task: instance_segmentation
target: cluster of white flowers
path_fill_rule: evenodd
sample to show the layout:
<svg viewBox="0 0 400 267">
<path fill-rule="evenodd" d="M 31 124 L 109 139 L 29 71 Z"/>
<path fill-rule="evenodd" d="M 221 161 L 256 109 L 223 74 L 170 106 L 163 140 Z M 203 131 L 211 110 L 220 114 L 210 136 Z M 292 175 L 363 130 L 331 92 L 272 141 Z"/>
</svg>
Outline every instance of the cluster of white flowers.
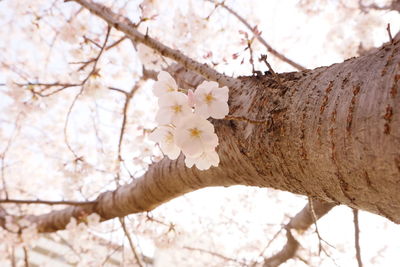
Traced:
<svg viewBox="0 0 400 267">
<path fill-rule="evenodd" d="M 14 247 L 27 246 L 34 247 L 39 237 L 36 223 L 33 223 L 26 219 L 17 219 L 10 216 L 5 216 L 5 222 L 6 236 L 3 240 L 6 244 Z"/>
<path fill-rule="evenodd" d="M 227 103 L 229 90 L 226 86 L 220 88 L 217 82 L 205 81 L 199 85 L 195 91 L 188 90 L 188 94 L 183 93 L 179 89 L 175 81 L 168 72 L 162 71 L 158 75 L 158 81 L 155 82 L 153 92 L 158 98 L 159 109 L 156 118 L 156 122 L 160 124 L 150 135 L 150 139 L 158 143 L 162 151 L 166 155 L 172 160 L 177 159 L 181 151 L 186 156 L 185 161 L 186 166 L 190 168 L 194 165 L 200 170 L 204 170 L 208 169 L 212 166 L 218 166 L 219 162 L 219 157 L 215 150 L 218 144 L 218 138 L 214 131 L 214 125 L 206 119 L 210 117 L 217 119 L 223 119 L 229 112 L 229 108 Z"/>
<path fill-rule="evenodd" d="M 100 221 L 100 217 L 97 213 L 93 213 L 85 217 L 83 217 L 78 220 L 75 218 L 71 218 L 70 222 L 66 226 L 67 233 L 62 233 L 61 237 L 65 238 L 68 243 L 71 244 L 71 250 L 67 251 L 64 255 L 65 260 L 71 265 L 79 267 L 88 266 L 101 266 L 105 259 L 104 255 L 107 255 L 106 247 L 102 246 L 95 246 L 97 237 L 93 234 L 92 234 L 90 230 L 98 231 Z"/>
</svg>

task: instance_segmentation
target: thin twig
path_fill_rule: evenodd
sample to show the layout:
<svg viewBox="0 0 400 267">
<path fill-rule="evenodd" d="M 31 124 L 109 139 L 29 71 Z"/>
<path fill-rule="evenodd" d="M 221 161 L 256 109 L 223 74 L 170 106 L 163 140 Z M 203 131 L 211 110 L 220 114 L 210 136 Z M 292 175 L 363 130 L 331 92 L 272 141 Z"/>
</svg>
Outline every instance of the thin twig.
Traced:
<svg viewBox="0 0 400 267">
<path fill-rule="evenodd" d="M 154 216 L 150 213 L 152 212 L 147 212 L 146 215 L 146 221 L 154 222 L 164 226 L 170 227 L 171 229 L 171 225 L 173 225 L 172 221 L 171 223 L 167 223 L 153 217 Z"/>
<path fill-rule="evenodd" d="M 9 197 L 7 188 L 7 184 L 5 176 L 5 161 L 6 155 L 11 146 L 13 140 L 17 134 L 19 130 L 19 125 L 18 125 L 21 113 L 19 113 L 15 121 L 13 132 L 8 140 L 5 148 L 1 154 L 0 153 L 1 165 L 1 176 L 2 184 L 6 199 L 7 198 Z"/>
<path fill-rule="evenodd" d="M 39 86 L 44 87 L 42 90 L 38 91 L 31 89 L 32 94 L 36 94 L 42 97 L 48 97 L 52 95 L 56 94 L 68 88 L 72 88 L 74 87 L 81 86 L 81 84 L 76 84 L 72 83 L 68 84 L 60 83 L 47 84 L 41 83 L 29 83 L 24 86 Z M 49 89 L 53 87 L 57 87 L 59 86 L 61 87 L 49 93 L 42 93 Z"/>
<path fill-rule="evenodd" d="M 115 87 L 108 87 L 109 90 L 115 91 L 123 94 L 126 95 L 129 93 L 123 90 Z"/>
<path fill-rule="evenodd" d="M 17 266 L 16 261 L 15 248 L 16 247 L 12 246 L 11 251 L 11 265 L 12 267 L 16 267 Z"/>
<path fill-rule="evenodd" d="M 312 198 L 308 198 L 309 204 L 310 212 L 312 216 L 313 222 L 315 227 L 315 231 L 317 235 L 319 243 L 318 244 L 318 249 L 319 247 L 318 254 L 319 256 L 322 250 L 327 256 L 333 260 L 329 253 L 326 251 L 322 245 L 322 242 L 326 243 L 329 246 L 333 248 L 335 247 L 333 246 L 323 239 L 320 234 L 319 231 L 317 223 L 318 218 L 319 218 L 316 213 L 314 208 L 314 204 Z"/>
<path fill-rule="evenodd" d="M 80 206 L 85 205 L 94 204 L 97 202 L 95 201 L 71 201 L 63 200 L 59 201 L 43 200 L 38 199 L 34 200 L 18 199 L 11 199 L 7 198 L 5 199 L 0 199 L 0 204 L 37 204 L 56 205 L 69 205 Z"/>
<path fill-rule="evenodd" d="M 57 233 L 54 233 L 61 242 L 59 243 L 61 243 L 69 248 L 77 257 L 81 259 L 81 253 L 78 252 L 70 242 L 63 237 L 60 233 L 56 232 Z"/>
<path fill-rule="evenodd" d="M 55 44 L 60 34 L 60 31 L 55 29 L 54 28 L 51 24 L 47 24 L 55 31 L 55 34 L 52 39 L 49 46 L 50 48 L 45 60 L 44 68 L 46 71 L 50 60 L 51 57 L 52 59 L 52 54 L 54 47 Z M 64 26 L 70 24 L 74 21 L 73 20 L 77 18 L 80 12 L 81 13 L 83 9 L 84 8 L 79 8 L 79 10 L 72 15 L 69 19 L 66 19 L 66 21 L 63 27 L 66 27 Z M 59 12 L 62 14 L 63 14 L 63 12 Z"/>
<path fill-rule="evenodd" d="M 194 251 L 198 251 L 204 253 L 210 254 L 211 255 L 222 259 L 226 261 L 229 261 L 238 263 L 245 264 L 245 263 L 237 259 L 231 258 L 223 255 L 219 253 L 215 252 L 200 248 L 195 248 L 187 246 L 183 246 L 183 248 L 189 250 Z"/>
<path fill-rule="evenodd" d="M 138 82 L 132 89 L 129 93 L 125 95 L 126 97 L 123 109 L 123 118 L 121 127 L 120 132 L 118 146 L 118 158 L 121 159 L 121 148 L 125 131 L 128 115 L 128 110 L 130 102 L 134 95 L 140 87 L 140 82 Z"/>
<path fill-rule="evenodd" d="M 263 267 L 277 267 L 288 260 L 292 258 L 296 255 L 298 248 L 300 244 L 299 243 L 293 236 L 289 227 L 286 231 L 287 242 L 283 248 L 276 254 L 269 258 L 265 259 Z"/>
<path fill-rule="evenodd" d="M 113 251 L 109 252 L 107 256 L 103 261 L 101 265 L 102 266 L 107 266 L 106 264 L 111 258 L 114 254 L 120 250 L 121 250 L 122 246 L 120 246 L 118 247 L 113 249 Z"/>
<path fill-rule="evenodd" d="M 321 241 L 322 239 L 319 232 L 317 222 L 317 217 L 315 213 L 314 206 L 313 202 L 311 198 L 308 198 L 310 210 L 312 217 L 315 228 L 315 231 L 318 237 L 319 245 L 318 244 L 319 251 L 318 249 L 318 254 L 319 256 L 322 250 L 322 243 Z"/>
<path fill-rule="evenodd" d="M 122 145 L 126 127 L 128 116 L 128 111 L 129 105 L 134 95 L 140 87 L 140 82 L 137 82 L 130 92 L 126 94 L 125 95 L 125 101 L 122 113 L 123 115 L 120 131 L 118 144 L 117 153 L 117 161 L 119 165 L 123 160 L 121 153 Z M 120 172 L 119 170 L 116 176 L 115 175 L 116 184 L 118 187 L 120 176 Z M 128 173 L 130 173 L 128 169 L 127 168 Z"/>
<path fill-rule="evenodd" d="M 82 94 L 84 90 L 84 86 L 89 79 L 93 74 L 97 72 L 96 68 L 99 60 L 105 49 L 110 34 L 111 28 L 112 27 L 108 26 L 107 31 L 104 42 L 97 56 L 94 60 L 94 63 L 91 71 L 87 76 L 82 82 L 81 85 L 80 83 L 81 88 L 77 95 L 75 97 L 68 110 L 64 126 L 64 140 L 68 148 L 74 156 L 75 158 L 79 158 L 78 156 L 72 148 L 68 140 L 67 130 L 69 121 L 70 115 L 75 104 L 78 99 Z"/>
<path fill-rule="evenodd" d="M 87 43 L 91 43 L 97 47 L 97 48 L 101 49 L 101 45 L 100 45 L 96 42 L 93 40 L 89 38 L 84 35 L 83 37 L 86 44 Z"/>
<path fill-rule="evenodd" d="M 285 227 L 281 227 L 279 231 L 278 230 L 272 238 L 266 245 L 263 250 L 260 251 L 262 252 L 260 252 L 258 257 L 262 257 L 262 256 L 269 247 L 273 242 L 279 235 L 284 228 Z M 257 261 L 256 261 L 249 267 L 255 267 L 257 265 Z"/>
<path fill-rule="evenodd" d="M 389 39 L 392 45 L 394 42 L 394 40 L 392 36 L 390 25 L 390 23 L 387 24 L 387 29 L 386 27 L 389 37 Z"/>
<path fill-rule="evenodd" d="M 24 261 L 25 267 L 29 267 L 30 266 L 29 261 L 29 256 L 28 251 L 26 247 L 27 246 L 23 246 L 24 257 Z"/>
<path fill-rule="evenodd" d="M 80 90 L 76 96 L 74 98 L 70 106 L 69 106 L 65 121 L 63 130 L 64 136 L 64 141 L 67 146 L 67 147 L 77 160 L 79 158 L 77 154 L 73 149 L 70 144 L 68 138 L 67 130 L 69 122 L 70 116 L 70 115 L 75 104 L 78 99 L 83 92 L 83 85 Z"/>
<path fill-rule="evenodd" d="M 98 106 L 96 100 L 95 103 L 95 108 L 91 109 L 91 118 L 93 126 L 95 136 L 97 141 L 100 145 L 100 152 L 103 154 L 105 154 L 104 145 L 104 143 L 100 135 L 100 134 L 97 123 L 96 123 L 99 116 L 98 113 Z"/>
<path fill-rule="evenodd" d="M 143 265 L 139 256 L 135 248 L 135 246 L 128 231 L 127 230 L 126 225 L 124 219 L 125 218 L 119 218 L 120 223 L 122 227 L 126 237 L 127 237 L 130 247 L 134 255 L 137 262 L 138 266 L 143 267 Z"/>
<path fill-rule="evenodd" d="M 127 36 L 126 35 L 122 37 L 121 38 L 110 45 L 106 47 L 106 51 L 107 51 L 118 45 L 123 41 L 127 39 Z"/>
<path fill-rule="evenodd" d="M 357 259 L 358 267 L 362 267 L 363 265 L 361 256 L 360 241 L 360 232 L 359 225 L 358 210 L 356 209 L 352 209 L 354 218 L 355 239 L 356 258 Z"/>
<path fill-rule="evenodd" d="M 329 212 L 335 205 L 331 203 L 320 201 L 315 200 L 316 207 L 314 210 L 314 203 L 311 203 L 309 198 L 309 203 L 298 213 L 293 217 L 290 220 L 285 226 L 287 239 L 285 246 L 276 254 L 264 260 L 264 267 L 278 266 L 286 261 L 291 258 L 295 258 L 299 244 L 296 239 L 292 236 L 291 230 L 295 229 L 298 233 L 302 233 L 307 229 L 320 218 Z"/>
<path fill-rule="evenodd" d="M 267 60 L 267 55 L 262 55 L 259 60 L 265 63 L 269 70 L 271 72 L 275 79 L 278 84 L 282 87 L 283 87 L 280 77 L 277 74 L 272 68 L 268 61 Z"/>
</svg>

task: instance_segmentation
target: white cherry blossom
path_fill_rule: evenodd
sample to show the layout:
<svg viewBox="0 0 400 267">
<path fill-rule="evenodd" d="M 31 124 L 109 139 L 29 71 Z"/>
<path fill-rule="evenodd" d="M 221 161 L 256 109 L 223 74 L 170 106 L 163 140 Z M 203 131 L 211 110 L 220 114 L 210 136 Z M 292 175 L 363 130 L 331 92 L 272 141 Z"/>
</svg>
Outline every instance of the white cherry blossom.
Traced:
<svg viewBox="0 0 400 267">
<path fill-rule="evenodd" d="M 213 166 L 217 167 L 219 164 L 220 160 L 218 154 L 215 150 L 207 150 L 209 151 L 205 151 L 198 157 L 186 157 L 185 160 L 185 165 L 189 168 L 190 168 L 194 165 L 200 170 L 206 170 Z"/>
<path fill-rule="evenodd" d="M 161 60 L 162 62 L 162 60 L 159 54 L 154 50 L 145 45 L 141 44 L 137 44 L 137 54 L 141 62 L 149 69 L 153 69 L 159 71 L 162 67 Z"/>
<path fill-rule="evenodd" d="M 162 125 L 173 123 L 174 124 L 178 123 L 181 119 L 191 114 L 192 112 L 190 107 L 188 104 L 188 100 L 187 96 L 183 93 L 179 92 L 173 92 L 166 94 L 159 98 L 158 105 L 159 103 L 159 108 L 158 112 L 156 116 L 156 122 Z"/>
<path fill-rule="evenodd" d="M 86 218 L 88 226 L 93 226 L 97 225 L 100 221 L 101 217 L 96 213 L 93 213 L 91 214 Z"/>
<path fill-rule="evenodd" d="M 168 156 L 171 160 L 175 160 L 179 156 L 181 149 L 175 144 L 174 137 L 174 131 L 172 127 L 168 126 L 160 126 L 154 130 L 149 136 L 150 140 L 159 143 L 160 146 L 163 153 Z"/>
<path fill-rule="evenodd" d="M 227 103 L 229 90 L 226 86 L 219 88 L 218 83 L 211 81 L 205 81 L 197 87 L 194 93 L 195 99 L 195 113 L 205 118 L 211 117 L 217 119 L 221 119 L 225 117 L 229 112 L 229 108 Z"/>
<path fill-rule="evenodd" d="M 85 83 L 84 88 L 84 95 L 87 97 L 96 97 L 98 98 L 105 94 L 106 87 L 103 83 L 99 77 L 92 77 Z"/>
<path fill-rule="evenodd" d="M 214 149 L 218 144 L 218 138 L 214 131 L 214 126 L 210 122 L 203 118 L 197 115 L 191 115 L 184 118 L 177 126 L 175 132 L 175 141 L 177 145 L 181 148 L 183 153 L 187 156 L 192 157 L 199 157 L 204 151 L 208 151 Z"/>
<path fill-rule="evenodd" d="M 153 88 L 153 92 L 155 96 L 160 97 L 164 95 L 172 92 L 176 92 L 178 91 L 178 87 L 175 81 L 171 75 L 167 72 L 163 71 L 160 71 L 157 77 L 159 79 L 154 83 Z"/>
</svg>

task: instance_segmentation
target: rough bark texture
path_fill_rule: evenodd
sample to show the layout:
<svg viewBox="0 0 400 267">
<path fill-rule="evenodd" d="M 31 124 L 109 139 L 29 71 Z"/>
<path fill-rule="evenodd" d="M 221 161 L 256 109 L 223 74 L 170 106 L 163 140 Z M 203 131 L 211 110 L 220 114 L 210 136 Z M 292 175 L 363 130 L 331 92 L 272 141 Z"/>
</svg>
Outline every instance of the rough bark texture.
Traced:
<svg viewBox="0 0 400 267">
<path fill-rule="evenodd" d="M 235 91 L 232 97 L 231 109 L 234 113 L 260 119 L 270 115 L 274 123 L 269 129 L 263 126 L 244 124 L 238 124 L 236 130 L 241 150 L 260 176 L 254 185 L 270 187 L 310 196 L 373 212 L 384 216 L 396 223 L 400 223 L 400 199 L 399 195 L 400 171 L 400 136 L 399 105 L 400 65 L 399 40 L 395 43 L 386 45 L 374 54 L 358 58 L 352 58 L 342 63 L 309 71 L 283 75 L 287 87 L 284 96 L 274 92 L 266 77 L 260 78 L 243 78 L 244 85 L 242 90 Z"/>
<path fill-rule="evenodd" d="M 237 184 L 273 188 L 288 191 L 337 204 L 344 204 L 354 208 L 365 210 L 381 215 L 396 223 L 400 223 L 400 104 L 400 41 L 396 40 L 373 53 L 330 66 L 294 73 L 279 74 L 283 85 L 278 84 L 272 76 L 228 78 L 190 61 L 187 57 L 183 57 L 166 47 L 158 47 L 168 56 L 208 78 L 230 85 L 230 114 L 239 119 L 213 121 L 221 143 L 217 150 L 221 159 L 220 167 L 206 171 L 198 172 L 195 168 L 187 169 L 184 165 L 182 155 L 176 162 L 165 159 L 151 167 L 143 177 L 112 192 L 105 192 L 98 197 L 97 203 L 74 207 L 30 218 L 37 223 L 41 232 L 55 231 L 64 228 L 72 216 L 77 217 L 96 212 L 105 220 L 137 212 L 149 211 L 169 200 L 191 191 L 208 186 L 228 186 Z M 140 35 L 122 22 L 109 24 L 125 32 L 132 40 L 148 44 L 155 49 L 160 45 L 147 36 Z M 106 9 L 82 0 L 75 0 L 99 16 L 106 12 L 105 20 L 114 18 Z"/>
</svg>

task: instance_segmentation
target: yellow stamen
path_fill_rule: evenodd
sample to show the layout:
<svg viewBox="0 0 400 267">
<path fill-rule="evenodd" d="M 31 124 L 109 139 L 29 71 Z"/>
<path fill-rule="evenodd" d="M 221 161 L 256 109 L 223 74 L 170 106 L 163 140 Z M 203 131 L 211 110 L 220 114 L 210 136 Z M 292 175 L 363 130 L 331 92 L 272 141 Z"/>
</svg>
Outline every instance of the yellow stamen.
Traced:
<svg viewBox="0 0 400 267">
<path fill-rule="evenodd" d="M 209 93 L 205 95 L 205 101 L 208 105 L 209 104 L 215 99 L 211 93 Z"/>
<path fill-rule="evenodd" d="M 202 131 L 196 128 L 192 128 L 190 129 L 189 129 L 191 137 L 199 138 L 202 132 Z"/>
<path fill-rule="evenodd" d="M 182 112 L 182 106 L 180 105 L 176 105 L 171 107 L 172 109 L 175 113 L 179 113 Z"/>
</svg>

